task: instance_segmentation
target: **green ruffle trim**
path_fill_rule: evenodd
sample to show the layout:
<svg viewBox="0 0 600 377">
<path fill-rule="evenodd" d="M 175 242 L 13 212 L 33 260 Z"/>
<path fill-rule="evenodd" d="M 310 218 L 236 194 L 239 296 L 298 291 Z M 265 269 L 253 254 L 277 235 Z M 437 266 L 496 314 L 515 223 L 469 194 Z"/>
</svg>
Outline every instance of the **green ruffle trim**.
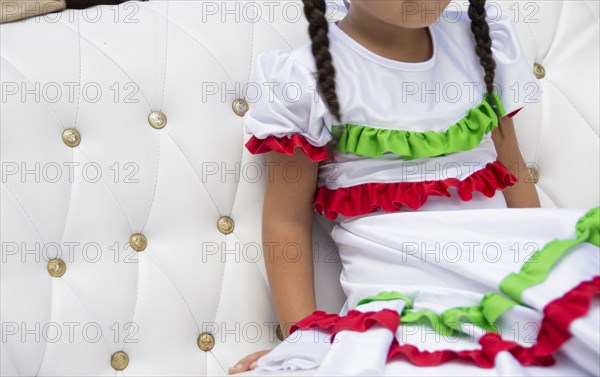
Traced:
<svg viewBox="0 0 600 377">
<path fill-rule="evenodd" d="M 444 336 L 451 336 L 462 333 L 461 323 L 471 323 L 487 331 L 499 332 L 494 324 L 500 316 L 513 307 L 520 304 L 523 291 L 544 281 L 547 277 L 554 265 L 576 245 L 584 242 L 588 242 L 600 248 L 600 207 L 595 207 L 590 210 L 577 221 L 576 228 L 577 240 L 554 240 L 545 245 L 542 249 L 530 256 L 518 273 L 511 273 L 500 282 L 500 290 L 509 297 L 492 291 L 484 295 L 479 305 L 468 307 L 457 307 L 448 309 L 440 314 L 428 309 L 413 311 L 413 299 L 396 291 L 386 291 L 360 300 L 358 305 L 374 301 L 401 299 L 407 303 L 401 314 L 400 323 L 405 325 L 428 322 L 435 331 Z"/>
<path fill-rule="evenodd" d="M 576 225 L 576 230 L 577 238 L 569 240 L 554 240 L 548 243 L 540 250 L 534 253 L 524 264 L 518 273 L 512 273 L 503 279 L 500 285 L 500 290 L 517 301 L 522 302 L 522 294 L 526 289 L 543 282 L 547 277 L 554 265 L 575 246 L 584 242 L 588 242 L 600 248 L 600 207 L 595 207 L 589 211 L 579 219 Z"/>
<path fill-rule="evenodd" d="M 438 333 L 446 337 L 454 336 L 463 332 L 461 325 L 463 323 L 472 323 L 479 327 L 489 331 L 497 332 L 496 327 L 484 318 L 480 307 L 462 307 L 448 309 L 439 315 L 431 310 L 409 311 L 401 316 L 400 324 L 404 325 L 408 325 L 426 322 Z"/>
<path fill-rule="evenodd" d="M 377 301 L 403 300 L 406 304 L 401 314 L 401 324 L 416 324 L 424 321 L 429 323 L 433 327 L 435 331 L 445 336 L 451 336 L 462 331 L 460 324 L 466 322 L 472 323 L 488 331 L 498 332 L 493 323 L 503 313 L 518 303 L 496 293 L 489 293 L 484 296 L 480 305 L 471 307 L 460 307 L 448 309 L 439 315 L 433 311 L 429 310 L 413 311 L 413 299 L 396 291 L 383 291 L 375 295 L 366 297 L 358 302 L 357 306 Z"/>
<path fill-rule="evenodd" d="M 577 238 L 580 240 L 584 240 L 584 242 L 588 242 L 600 248 L 600 206 L 599 206 L 592 209 L 586 213 L 583 217 L 579 219 L 576 225 Z"/>
<path fill-rule="evenodd" d="M 390 152 L 400 156 L 406 160 L 410 160 L 427 157 L 439 156 L 455 152 L 472 150 L 480 144 L 484 135 L 492 131 L 498 125 L 499 120 L 492 107 L 496 106 L 500 115 L 505 116 L 505 110 L 497 93 L 493 91 L 490 101 L 490 96 L 486 96 L 477 106 L 470 109 L 464 117 L 444 131 L 440 132 L 430 131 L 420 132 L 375 128 L 363 125 L 349 124 L 333 125 L 333 135 L 339 135 L 335 148 L 342 153 L 349 153 L 361 156 L 380 158 L 385 152 Z"/>
<path fill-rule="evenodd" d="M 439 315 L 431 310 L 412 310 L 414 301 L 410 298 L 396 291 L 387 291 L 381 292 L 377 295 L 368 297 L 359 301 L 358 305 L 364 304 L 375 301 L 403 300 L 407 304 L 404 308 L 401 314 L 400 323 L 405 325 L 425 322 L 429 323 L 434 330 L 444 336 L 452 336 L 458 333 L 462 333 L 461 323 L 469 322 L 487 331 L 499 332 L 494 324 L 497 318 L 503 313 L 518 303 L 497 293 L 489 293 L 484 296 L 479 306 L 450 308 Z"/>
<path fill-rule="evenodd" d="M 375 295 L 364 298 L 357 303 L 357 305 L 361 305 L 369 303 L 375 301 L 388 301 L 393 300 L 400 299 L 406 302 L 406 308 L 413 308 L 413 302 L 411 298 L 400 293 L 395 291 L 383 291 Z"/>
<path fill-rule="evenodd" d="M 498 293 L 487 293 L 482 299 L 479 305 L 468 307 L 459 307 L 447 309 L 439 315 L 431 310 L 425 310 L 415 311 L 407 310 L 401 317 L 401 324 L 413 324 L 425 321 L 429 323 L 434 330 L 444 336 L 452 336 L 463 332 L 461 325 L 463 323 L 471 323 L 488 332 L 499 332 L 494 323 L 502 314 L 518 303 Z"/>
</svg>

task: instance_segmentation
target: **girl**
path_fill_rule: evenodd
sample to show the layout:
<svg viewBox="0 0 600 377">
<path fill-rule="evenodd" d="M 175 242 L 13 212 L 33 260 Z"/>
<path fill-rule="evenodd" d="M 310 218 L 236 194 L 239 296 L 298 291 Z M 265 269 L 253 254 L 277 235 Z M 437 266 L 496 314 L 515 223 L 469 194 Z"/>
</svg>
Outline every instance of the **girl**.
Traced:
<svg viewBox="0 0 600 377">
<path fill-rule="evenodd" d="M 253 79 L 262 88 L 269 88 L 244 116 L 246 128 L 252 135 L 245 147 L 253 154 L 266 153 L 272 170 L 265 194 L 263 213 L 263 238 L 268 278 L 275 309 L 285 340 L 274 349 L 250 354 L 227 371 L 231 374 L 257 368 L 256 372 L 318 368 L 315 375 L 412 375 L 427 367 L 427 373 L 589 374 L 598 374 L 598 301 L 591 307 L 592 297 L 599 293 L 598 211 L 521 209 L 513 212 L 507 208 L 538 208 L 540 203 L 517 143 L 512 118 L 523 106 L 536 101 L 542 92 L 517 38 L 514 21 L 502 13 L 489 18 L 485 0 L 470 0 L 467 12 L 449 7 L 450 0 L 353 0 L 343 21 L 327 23 L 325 0 L 303 0 L 304 11 L 309 23 L 310 42 L 288 54 L 275 49 L 258 57 Z M 316 310 L 311 241 L 313 210 L 337 222 L 331 234 L 339 249 L 343 270 L 340 280 L 348 299 L 339 315 Z M 292 243 L 305 252 L 292 263 L 283 257 L 283 248 Z M 301 180 L 286 176 L 290 164 L 301 170 Z M 559 365 L 548 370 L 560 348 Z M 563 310 L 560 315 L 550 311 L 555 307 Z M 496 248 L 491 258 L 489 246 Z"/>
</svg>

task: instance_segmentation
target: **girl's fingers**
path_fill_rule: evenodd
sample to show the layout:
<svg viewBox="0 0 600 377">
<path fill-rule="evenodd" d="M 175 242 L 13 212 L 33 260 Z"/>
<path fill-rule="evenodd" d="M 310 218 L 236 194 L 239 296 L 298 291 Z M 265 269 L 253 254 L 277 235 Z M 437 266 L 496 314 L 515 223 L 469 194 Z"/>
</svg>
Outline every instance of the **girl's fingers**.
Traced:
<svg viewBox="0 0 600 377">
<path fill-rule="evenodd" d="M 243 358 L 236 364 L 232 367 L 227 370 L 227 374 L 233 374 L 242 372 L 254 369 L 257 367 L 257 359 L 268 352 L 268 350 L 262 350 L 264 351 L 259 351 L 249 355 Z"/>
<path fill-rule="evenodd" d="M 238 363 L 231 367 L 227 370 L 227 373 L 231 375 L 232 374 L 238 373 L 242 371 L 241 369 L 241 365 L 242 364 Z"/>
<path fill-rule="evenodd" d="M 229 374 L 233 374 L 242 372 L 248 370 L 248 365 L 251 361 L 246 361 L 247 356 L 232 367 L 228 369 L 227 373 Z"/>
</svg>

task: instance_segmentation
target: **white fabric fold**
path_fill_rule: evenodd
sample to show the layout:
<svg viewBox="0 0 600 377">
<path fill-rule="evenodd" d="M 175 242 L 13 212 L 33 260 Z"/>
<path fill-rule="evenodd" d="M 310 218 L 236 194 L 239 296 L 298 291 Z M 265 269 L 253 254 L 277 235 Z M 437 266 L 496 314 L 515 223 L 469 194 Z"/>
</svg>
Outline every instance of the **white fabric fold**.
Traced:
<svg viewBox="0 0 600 377">
<path fill-rule="evenodd" d="M 256 361 L 258 366 L 255 370 L 256 373 L 279 371 L 288 371 L 314 369 L 320 365 L 323 359 L 331 347 L 329 340 L 329 334 L 322 330 L 318 329 L 309 329 L 305 330 L 299 329 L 289 336 L 267 354 Z"/>
<path fill-rule="evenodd" d="M 394 337 L 394 332 L 379 324 L 375 324 L 365 332 L 360 332 L 348 330 L 344 330 L 337 333 L 331 348 L 322 363 L 315 376 L 349 375 L 356 376 L 370 376 L 383 375 L 385 370 L 387 355 Z M 375 312 L 385 309 L 393 310 L 401 314 L 406 304 L 403 300 L 375 301 L 358 306 L 354 309 L 363 312 Z"/>
</svg>

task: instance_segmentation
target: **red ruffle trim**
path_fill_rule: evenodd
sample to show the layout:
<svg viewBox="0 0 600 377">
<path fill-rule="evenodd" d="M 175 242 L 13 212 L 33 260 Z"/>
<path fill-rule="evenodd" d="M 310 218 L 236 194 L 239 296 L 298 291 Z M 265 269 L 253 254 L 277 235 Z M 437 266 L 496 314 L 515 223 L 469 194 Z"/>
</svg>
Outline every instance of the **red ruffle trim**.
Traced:
<svg viewBox="0 0 600 377">
<path fill-rule="evenodd" d="M 522 347 L 516 343 L 503 340 L 497 333 L 487 333 L 479 339 L 479 343 L 483 347 L 479 350 L 459 351 L 444 350 L 431 352 L 427 351 L 421 351 L 416 347 L 410 344 L 399 345 L 395 338 L 388 354 L 388 362 L 396 357 L 402 356 L 415 365 L 420 367 L 437 366 L 453 360 L 461 360 L 471 362 L 481 368 L 493 368 L 495 359 L 497 354 L 503 351 L 508 351 L 512 353 L 516 350 Z M 536 365 L 552 365 L 555 360 L 551 357 L 538 357 Z"/>
<path fill-rule="evenodd" d="M 394 334 L 400 323 L 400 318 L 398 312 L 390 309 L 383 309 L 379 311 L 363 312 L 356 310 L 351 310 L 344 316 L 340 316 L 336 314 L 328 314 L 323 311 L 317 310 L 290 327 L 290 335 L 298 329 L 309 329 L 314 327 L 326 330 L 331 335 L 330 342 L 333 342 L 336 334 L 341 331 L 346 330 L 364 332 L 374 325 L 379 324 L 387 328 Z"/>
<path fill-rule="evenodd" d="M 336 321 L 338 321 L 340 317 L 338 314 L 329 314 L 321 310 L 317 310 L 302 319 L 291 326 L 290 328 L 289 335 L 293 334 L 296 330 L 301 329 L 309 329 L 314 327 L 326 330 L 330 332 L 334 325 Z"/>
<path fill-rule="evenodd" d="M 308 158 L 316 162 L 328 159 L 327 151 L 325 146 L 315 146 L 311 144 L 302 135 L 295 133 L 297 134 L 292 134 L 290 138 L 286 137 L 279 138 L 271 135 L 264 139 L 260 139 L 253 135 L 251 137 L 244 145 L 251 154 L 258 154 L 273 151 L 289 155 L 293 155 L 296 148 L 300 148 Z"/>
<path fill-rule="evenodd" d="M 347 330 L 360 332 L 364 332 L 374 325 L 379 324 L 389 329 L 393 333 L 395 333 L 400 323 L 400 318 L 397 311 L 389 309 L 384 309 L 374 312 L 363 312 L 356 310 L 350 310 L 347 315 L 339 318 L 334 325 L 332 331 L 331 342 L 333 342 L 335 335 L 340 331 Z"/>
<path fill-rule="evenodd" d="M 600 294 L 600 276 L 596 276 L 593 280 L 581 283 L 574 289 L 565 294 L 562 298 L 552 301 L 544 307 L 544 315 L 538 336 L 538 342 L 532 349 L 533 354 L 547 354 L 555 352 L 571 337 L 569 329 L 571 323 L 578 318 L 582 317 L 589 311 L 593 297 Z"/>
<path fill-rule="evenodd" d="M 471 362 L 481 368 L 493 368 L 495 363 L 495 358 L 497 354 L 503 351 L 509 351 L 522 365 L 531 365 L 548 366 L 554 363 L 554 358 L 550 355 L 533 355 L 527 351 L 528 349 L 514 342 L 503 340 L 499 334 L 493 333 L 487 333 L 478 340 L 482 348 L 478 350 L 469 350 L 461 351 L 443 350 L 430 352 L 419 350 L 416 346 L 408 344 L 399 345 L 396 339 L 394 339 L 387 358 L 388 362 L 397 357 L 402 356 L 416 366 L 437 366 L 453 360 L 461 360 Z"/>
<path fill-rule="evenodd" d="M 400 210 L 403 205 L 411 209 L 416 210 L 426 202 L 429 196 L 443 196 L 450 197 L 449 187 L 455 187 L 461 200 L 466 201 L 472 200 L 473 191 L 478 191 L 489 197 L 494 196 L 496 190 L 501 190 L 516 183 L 517 179 L 499 160 L 486 164 L 485 168 L 477 171 L 470 175 L 462 181 L 456 178 L 415 182 L 375 183 L 367 183 L 333 190 L 323 186 L 318 187 L 314 205 L 315 210 L 320 214 L 324 213 L 329 219 L 334 219 L 340 214 L 344 216 L 356 216 L 376 211 L 382 209 L 388 212 L 394 212 Z"/>
<path fill-rule="evenodd" d="M 479 341 L 483 349 L 478 350 L 460 351 L 445 350 L 432 352 L 419 350 L 413 345 L 405 344 L 400 346 L 395 338 L 387 357 L 388 361 L 396 357 L 402 356 L 415 365 L 420 366 L 436 366 L 455 359 L 471 361 L 481 368 L 492 368 L 497 354 L 502 351 L 508 351 L 524 366 L 532 365 L 547 366 L 552 365 L 555 361 L 552 355 L 571 337 L 569 326 L 575 320 L 582 317 L 589 311 L 593 297 L 600 295 L 600 276 L 596 276 L 590 281 L 584 281 L 563 296 L 547 304 L 544 309 L 544 315 L 536 343 L 531 347 L 525 347 L 513 342 L 505 340 L 495 333 L 487 333 Z"/>
</svg>

